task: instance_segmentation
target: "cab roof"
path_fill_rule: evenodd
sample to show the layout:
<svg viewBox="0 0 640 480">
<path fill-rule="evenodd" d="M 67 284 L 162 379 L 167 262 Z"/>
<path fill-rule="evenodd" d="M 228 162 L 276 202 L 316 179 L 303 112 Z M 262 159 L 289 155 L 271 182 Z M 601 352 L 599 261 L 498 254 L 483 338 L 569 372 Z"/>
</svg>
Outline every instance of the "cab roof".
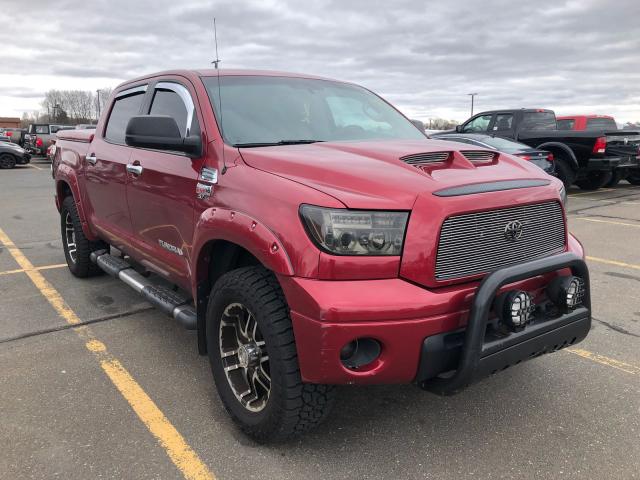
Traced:
<svg viewBox="0 0 640 480">
<path fill-rule="evenodd" d="M 141 82 L 145 80 L 150 80 L 157 77 L 168 76 L 181 76 L 192 79 L 196 77 L 236 76 L 254 76 L 277 77 L 302 78 L 307 79 L 336 81 L 342 83 L 351 83 L 325 77 L 289 72 L 264 70 L 242 69 L 179 69 L 175 70 L 169 70 L 152 73 L 132 79 L 126 81 L 117 86 L 117 90 L 124 86 Z"/>
</svg>

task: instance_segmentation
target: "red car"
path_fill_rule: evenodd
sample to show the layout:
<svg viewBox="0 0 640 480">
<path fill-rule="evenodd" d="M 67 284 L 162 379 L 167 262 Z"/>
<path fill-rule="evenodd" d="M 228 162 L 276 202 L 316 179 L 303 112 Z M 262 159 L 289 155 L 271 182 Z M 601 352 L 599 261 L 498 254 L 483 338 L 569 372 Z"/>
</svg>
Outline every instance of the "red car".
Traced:
<svg viewBox="0 0 640 480">
<path fill-rule="evenodd" d="M 267 72 L 213 70 L 161 72 L 124 83 L 116 89 L 95 131 L 59 131 L 53 168 L 63 244 L 69 270 L 79 278 L 105 271 L 120 279 L 186 327 L 197 330 L 199 352 L 208 355 L 220 398 L 236 424 L 259 441 L 281 440 L 317 425 L 328 414 L 338 384 L 413 383 L 441 395 L 458 392 L 475 380 L 583 340 L 591 325 L 589 277 L 580 243 L 567 231 L 562 183 L 535 166 L 503 153 L 452 142 L 429 140 L 408 119 L 375 94 L 357 85 L 308 76 Z M 161 286 L 156 277 L 176 285 L 172 290 Z"/>
<path fill-rule="evenodd" d="M 604 185 L 610 187 L 615 186 L 620 180 L 625 179 L 633 185 L 640 185 L 640 132 L 632 130 L 619 131 L 613 116 L 592 114 L 590 115 L 569 115 L 557 117 L 557 129 L 562 130 L 585 131 L 601 131 L 605 136 L 606 150 L 613 155 L 621 157 L 623 161 L 612 171 L 612 178 Z M 606 132 L 614 132 L 618 135 L 606 135 Z M 621 137 L 620 133 L 625 133 Z"/>
</svg>

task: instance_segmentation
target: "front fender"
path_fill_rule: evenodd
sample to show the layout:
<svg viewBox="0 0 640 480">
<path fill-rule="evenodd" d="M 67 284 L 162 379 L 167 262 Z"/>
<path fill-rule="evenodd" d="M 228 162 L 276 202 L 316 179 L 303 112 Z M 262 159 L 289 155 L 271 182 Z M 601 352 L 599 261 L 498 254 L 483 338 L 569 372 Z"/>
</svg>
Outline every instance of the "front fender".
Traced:
<svg viewBox="0 0 640 480">
<path fill-rule="evenodd" d="M 277 237 L 273 231 L 259 221 L 242 212 L 215 207 L 205 210 L 197 221 L 193 246 L 194 250 L 194 259 L 196 259 L 195 273 L 192 277 L 192 285 L 194 293 L 198 283 L 205 278 L 207 272 L 205 267 L 208 263 L 208 259 L 204 258 L 203 249 L 210 241 L 225 240 L 236 244 L 244 248 L 257 258 L 265 267 L 277 274 L 288 276 L 294 275 L 294 269 L 291 261 L 282 243 Z"/>
<path fill-rule="evenodd" d="M 567 154 L 570 164 L 570 166 L 575 170 L 579 170 L 579 165 L 575 155 L 573 151 L 566 144 L 559 142 L 545 142 L 535 147 L 538 149 L 544 150 L 548 150 L 552 151 L 554 149 L 560 150 Z"/>
</svg>

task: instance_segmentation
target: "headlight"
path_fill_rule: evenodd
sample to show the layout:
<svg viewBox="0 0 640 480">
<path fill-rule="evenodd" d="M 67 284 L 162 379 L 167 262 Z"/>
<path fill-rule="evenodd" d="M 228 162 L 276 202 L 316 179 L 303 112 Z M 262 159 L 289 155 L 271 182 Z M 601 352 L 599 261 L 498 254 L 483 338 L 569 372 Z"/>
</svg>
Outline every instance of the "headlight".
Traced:
<svg viewBox="0 0 640 480">
<path fill-rule="evenodd" d="M 304 205 L 299 209 L 305 227 L 310 236 L 320 248 L 333 254 L 344 255 L 401 255 L 404 237 L 409 212 L 369 211 L 325 208 L 308 205 Z"/>
<path fill-rule="evenodd" d="M 564 184 L 560 184 L 559 189 L 559 194 L 561 198 L 562 202 L 563 205 L 566 206 L 567 200 L 567 194 Z"/>
</svg>

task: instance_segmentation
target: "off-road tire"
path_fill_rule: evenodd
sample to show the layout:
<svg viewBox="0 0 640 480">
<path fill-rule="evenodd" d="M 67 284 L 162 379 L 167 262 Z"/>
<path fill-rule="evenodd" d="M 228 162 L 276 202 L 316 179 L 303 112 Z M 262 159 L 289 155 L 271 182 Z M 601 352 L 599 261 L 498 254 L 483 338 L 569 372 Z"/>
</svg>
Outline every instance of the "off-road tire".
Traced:
<svg viewBox="0 0 640 480">
<path fill-rule="evenodd" d="M 611 188 L 616 186 L 624 177 L 624 173 L 621 169 L 617 169 L 612 172 L 612 174 L 611 178 L 604 186 L 604 187 Z"/>
<path fill-rule="evenodd" d="M 228 413 L 241 430 L 258 442 L 262 443 L 282 441 L 314 428 L 326 418 L 334 402 L 335 386 L 302 383 L 289 309 L 279 284 L 273 273 L 261 266 L 238 268 L 225 274 L 214 285 L 208 303 L 206 319 L 206 331 L 207 349 L 216 386 L 221 400 Z M 254 316 L 264 340 L 269 362 L 271 389 L 267 402 L 262 411 L 254 412 L 244 407 L 234 394 L 224 370 L 220 350 L 220 323 L 226 308 L 235 303 L 243 304 Z"/>
<path fill-rule="evenodd" d="M 570 166 L 562 156 L 555 156 L 555 171 L 558 178 L 562 181 L 564 185 L 567 192 L 571 186 L 575 182 L 576 174 Z"/>
<path fill-rule="evenodd" d="M 577 186 L 583 190 L 592 191 L 597 190 L 602 187 L 610 181 L 613 174 L 612 171 L 593 171 L 588 173 L 587 177 L 586 177 L 575 182 Z"/>
<path fill-rule="evenodd" d="M 15 167 L 16 163 L 16 158 L 14 155 L 7 153 L 0 155 L 0 169 L 11 169 Z"/>
<path fill-rule="evenodd" d="M 629 174 L 626 178 L 626 179 L 630 184 L 635 185 L 640 185 L 640 174 Z"/>
<path fill-rule="evenodd" d="M 61 232 L 63 248 L 68 267 L 72 274 L 77 277 L 82 278 L 98 275 L 104 273 L 101 269 L 91 261 L 90 256 L 92 252 L 99 250 L 108 250 L 109 246 L 105 242 L 99 241 L 91 241 L 87 239 L 82 229 L 81 221 L 79 217 L 73 196 L 67 196 L 62 202 L 60 215 L 61 221 Z M 76 248 L 75 253 L 75 260 L 73 260 L 69 249 L 66 232 L 67 228 L 67 214 L 69 215 L 73 228 Z"/>
</svg>

